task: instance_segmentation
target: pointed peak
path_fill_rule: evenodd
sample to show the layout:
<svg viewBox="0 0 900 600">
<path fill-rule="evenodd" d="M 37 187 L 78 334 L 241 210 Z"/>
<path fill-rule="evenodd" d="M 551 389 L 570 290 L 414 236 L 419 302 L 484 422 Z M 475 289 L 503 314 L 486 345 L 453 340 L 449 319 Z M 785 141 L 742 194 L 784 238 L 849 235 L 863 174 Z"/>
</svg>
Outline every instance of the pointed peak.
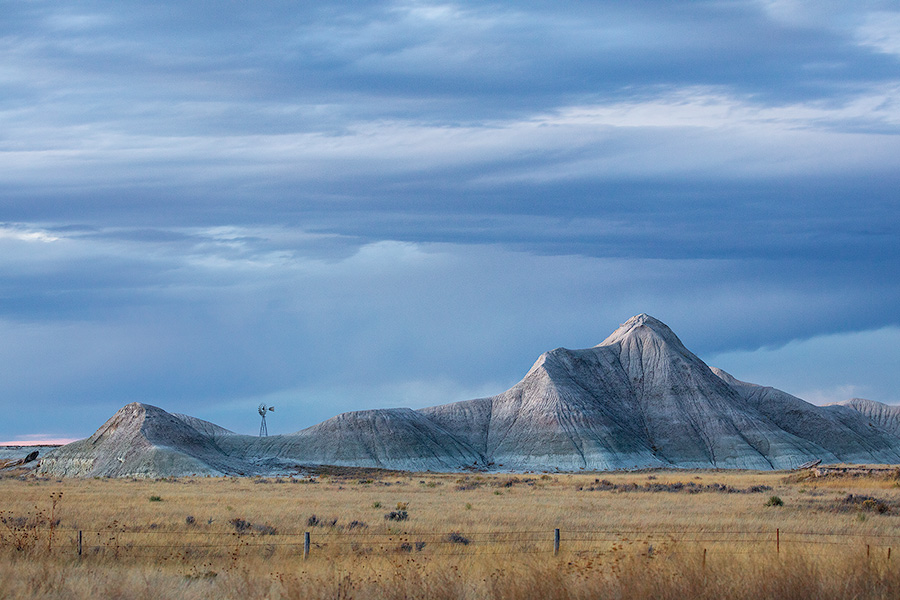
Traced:
<svg viewBox="0 0 900 600">
<path fill-rule="evenodd" d="M 153 409 L 154 407 L 137 402 L 132 402 L 119 409 L 109 420 L 109 422 L 119 422 L 142 418 L 144 417 L 147 408 Z"/>
<path fill-rule="evenodd" d="M 157 407 L 139 402 L 132 402 L 125 405 L 114 414 L 119 415 L 136 415 L 144 413 L 148 411 L 153 412 L 163 410 Z"/>
<path fill-rule="evenodd" d="M 623 324 L 620 327 L 648 326 L 652 328 L 660 327 L 660 326 L 668 330 L 668 327 L 663 323 L 657 319 L 645 313 L 641 313 L 630 318 Z"/>
<path fill-rule="evenodd" d="M 605 340 L 598 346 L 608 346 L 622 341 L 635 335 L 644 335 L 649 334 L 655 337 L 661 338 L 671 344 L 675 344 L 683 347 L 682 343 L 674 333 L 667 325 L 655 318 L 644 313 L 642 313 L 629 319 L 624 323 Z"/>
<path fill-rule="evenodd" d="M 148 434 L 167 429 L 179 429 L 191 428 L 190 424 L 181 420 L 162 409 L 155 406 L 138 402 L 132 402 L 122 407 L 89 438 L 93 444 L 118 432 L 122 435 L 134 435 L 140 432 Z"/>
<path fill-rule="evenodd" d="M 158 407 L 152 405 L 139 402 L 132 402 L 122 407 L 111 417 L 109 421 L 123 422 L 127 421 L 142 420 L 149 418 L 157 418 L 170 414 Z"/>
</svg>

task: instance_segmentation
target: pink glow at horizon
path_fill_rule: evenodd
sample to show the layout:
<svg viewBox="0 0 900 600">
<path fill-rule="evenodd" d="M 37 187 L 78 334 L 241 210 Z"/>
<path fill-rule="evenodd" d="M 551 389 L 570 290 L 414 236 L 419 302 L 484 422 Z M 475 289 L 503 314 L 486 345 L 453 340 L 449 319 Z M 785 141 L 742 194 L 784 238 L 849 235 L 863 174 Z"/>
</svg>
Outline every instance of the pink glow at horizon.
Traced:
<svg viewBox="0 0 900 600">
<path fill-rule="evenodd" d="M 53 445 L 64 445 L 78 440 L 74 438 L 60 438 L 36 439 L 32 439 L 7 441 L 0 441 L 0 447 L 11 446 L 40 446 L 44 445 L 48 446 Z"/>
</svg>

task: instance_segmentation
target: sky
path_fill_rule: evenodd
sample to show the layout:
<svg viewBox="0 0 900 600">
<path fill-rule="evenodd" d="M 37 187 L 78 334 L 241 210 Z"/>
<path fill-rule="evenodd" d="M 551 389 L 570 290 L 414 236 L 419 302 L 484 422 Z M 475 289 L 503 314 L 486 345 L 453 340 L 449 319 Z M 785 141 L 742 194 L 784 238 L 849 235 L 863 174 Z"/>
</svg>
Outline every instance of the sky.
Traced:
<svg viewBox="0 0 900 600">
<path fill-rule="evenodd" d="M 895 2 L 812 0 L 577 2 L 264 2 L 0 1 L 0 442 L 75 439 L 88 436 L 125 403 L 140 401 L 212 421 L 244 434 L 258 431 L 257 404 L 271 404 L 269 433 L 291 433 L 347 410 L 404 406 L 416 408 L 500 393 L 520 380 L 541 353 L 557 347 L 584 348 L 598 344 L 631 315 L 647 312 L 668 324 L 694 354 L 744 380 L 771 385 L 818 404 L 858 397 L 900 404 L 900 10 Z"/>
</svg>

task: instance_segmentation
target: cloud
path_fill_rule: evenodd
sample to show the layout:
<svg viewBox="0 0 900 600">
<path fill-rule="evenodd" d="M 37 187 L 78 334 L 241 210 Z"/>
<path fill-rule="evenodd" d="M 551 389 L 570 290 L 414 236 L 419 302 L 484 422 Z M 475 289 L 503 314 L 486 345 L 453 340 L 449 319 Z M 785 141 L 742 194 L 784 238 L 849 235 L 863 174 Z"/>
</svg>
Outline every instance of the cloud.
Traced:
<svg viewBox="0 0 900 600">
<path fill-rule="evenodd" d="M 590 347 L 633 314 L 646 311 L 666 321 L 699 356 L 806 337 L 821 331 L 845 331 L 882 323 L 900 297 L 896 278 L 881 278 L 881 270 L 860 264 L 850 275 L 845 268 L 810 271 L 804 261 L 606 258 L 577 255 L 541 255 L 490 245 L 375 241 L 312 234 L 285 227 L 221 227 L 162 230 L 17 228 L 60 238 L 41 247 L 51 255 L 15 251 L 36 245 L 32 240 L 11 239 L 0 270 L 19 274 L 3 278 L 0 308 L 0 396 L 10 399 L 26 398 L 46 414 L 45 426 L 85 435 L 126 402 L 145 401 L 178 412 L 192 412 L 234 428 L 245 427 L 242 406 L 265 401 L 278 405 L 284 427 L 293 431 L 344 410 L 403 405 L 417 407 L 501 392 L 521 378 L 540 353 L 558 346 Z M 17 413 L 7 406 L 6 438 L 27 427 L 34 415 Z"/>
<path fill-rule="evenodd" d="M 777 387 L 815 404 L 826 404 L 861 397 L 890 404 L 900 404 L 900 378 L 895 367 L 900 359 L 900 328 L 894 326 L 872 330 L 825 335 L 795 340 L 779 347 L 766 347 L 751 351 L 728 352 L 712 356 L 707 363 L 724 369 L 740 379 Z"/>
<path fill-rule="evenodd" d="M 549 347 L 594 345 L 634 313 L 649 312 L 669 323 L 698 354 L 745 352 L 804 339 L 897 327 L 900 253 L 895 191 L 900 183 L 900 85 L 890 4 L 781 1 L 724 3 L 602 2 L 572 5 L 381 1 L 336 4 L 273 2 L 219 6 L 178 2 L 61 5 L 35 2 L 10 5 L 0 27 L 0 338 L 0 398 L 26 399 L 58 421 L 47 432 L 75 426 L 84 434 L 126 401 L 143 400 L 241 425 L 243 403 L 277 398 L 281 422 L 300 426 L 333 410 L 454 400 L 510 385 Z M 822 379 L 820 397 L 859 381 Z M 17 415 L 3 426 L 13 433 L 33 426 Z"/>
<path fill-rule="evenodd" d="M 882 87 L 839 103 L 807 103 L 768 108 L 703 88 L 678 90 L 635 102 L 561 107 L 552 112 L 473 126 L 450 127 L 410 121 L 347 123 L 343 135 L 316 133 L 179 137 L 138 136 L 104 131 L 98 125 L 88 137 L 78 128 L 47 133 L 22 130 L 20 136 L 57 140 L 55 150 L 9 150 L 5 153 L 7 194 L 15 199 L 26 190 L 21 210 L 36 214 L 115 215 L 120 218 L 161 220 L 182 226 L 210 212 L 210 191 L 238 222 L 268 218 L 275 223 L 302 213 L 304 219 L 346 215 L 347 209 L 376 214 L 387 208 L 402 212 L 404 218 L 430 214 L 438 201 L 441 212 L 469 216 L 473 211 L 490 216 L 497 206 L 480 198 L 502 195 L 505 212 L 554 214 L 558 206 L 518 194 L 517 185 L 557 185 L 547 193 L 559 198 L 573 197 L 572 183 L 591 186 L 592 203 L 609 195 L 618 203 L 636 202 L 614 187 L 624 180 L 637 181 L 661 199 L 649 204 L 650 209 L 669 205 L 667 185 L 676 180 L 699 190 L 711 184 L 769 183 L 774 194 L 788 179 L 793 187 L 808 187 L 811 179 L 847 177 L 851 185 L 867 186 L 896 179 L 900 117 L 898 87 Z M 179 211 L 158 211 L 160 205 L 180 204 Z M 682 196 L 689 207 L 703 202 Z M 136 199 L 122 203 L 122 195 Z"/>
<path fill-rule="evenodd" d="M 58 237 L 52 235 L 45 231 L 35 230 L 13 226 L 5 226 L 0 223 L 0 240 L 9 239 L 9 240 L 39 242 L 48 243 L 58 241 Z"/>
<path fill-rule="evenodd" d="M 338 234 L 356 233 L 357 222 L 389 221 L 383 231 L 364 232 L 372 237 L 423 241 L 420 234 L 451 219 L 458 230 L 470 216 L 496 220 L 496 213 L 556 217 L 564 198 L 597 214 L 621 204 L 641 204 L 662 214 L 675 202 L 707 210 L 706 198 L 691 198 L 683 190 L 723 186 L 719 196 L 729 199 L 736 187 L 762 183 L 764 196 L 810 186 L 810 179 L 842 177 L 871 197 L 873 181 L 889 182 L 897 174 L 898 81 L 895 62 L 870 45 L 859 46 L 859 28 L 875 20 L 870 6 L 841 10 L 841 19 L 814 19 L 820 12 L 805 3 L 736 3 L 730 6 L 699 5 L 687 10 L 660 3 L 624 6 L 616 2 L 559 11 L 550 7 L 373 2 L 348 11 L 295 5 L 235 6 L 213 19 L 205 9 L 177 5 L 62 8 L 38 4 L 14 13 L 0 42 L 8 52 L 8 90 L 0 100 L 2 183 L 8 218 L 31 222 L 64 218 L 124 224 L 149 223 L 171 226 L 296 223 Z M 547 185 L 537 199 L 521 189 Z M 247 26 L 259 27 L 267 35 L 246 36 Z M 418 222 L 414 229 L 398 226 L 405 218 Z M 563 251 L 583 251 L 558 240 Z"/>
<path fill-rule="evenodd" d="M 900 12 L 877 11 L 867 14 L 863 23 L 856 31 L 859 42 L 864 45 L 873 47 L 882 52 L 888 54 L 900 55 Z"/>
</svg>

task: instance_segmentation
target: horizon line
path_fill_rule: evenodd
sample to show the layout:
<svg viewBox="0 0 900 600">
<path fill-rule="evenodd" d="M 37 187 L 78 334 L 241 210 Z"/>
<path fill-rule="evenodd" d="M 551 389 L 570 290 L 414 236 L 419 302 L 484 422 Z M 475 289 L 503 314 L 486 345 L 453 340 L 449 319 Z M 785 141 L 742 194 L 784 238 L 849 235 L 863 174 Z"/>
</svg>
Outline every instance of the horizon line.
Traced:
<svg viewBox="0 0 900 600">
<path fill-rule="evenodd" d="M 71 443 L 82 438 L 53 438 L 51 439 L 14 440 L 8 441 L 0 441 L 0 447 L 21 446 L 59 446 Z"/>
</svg>

